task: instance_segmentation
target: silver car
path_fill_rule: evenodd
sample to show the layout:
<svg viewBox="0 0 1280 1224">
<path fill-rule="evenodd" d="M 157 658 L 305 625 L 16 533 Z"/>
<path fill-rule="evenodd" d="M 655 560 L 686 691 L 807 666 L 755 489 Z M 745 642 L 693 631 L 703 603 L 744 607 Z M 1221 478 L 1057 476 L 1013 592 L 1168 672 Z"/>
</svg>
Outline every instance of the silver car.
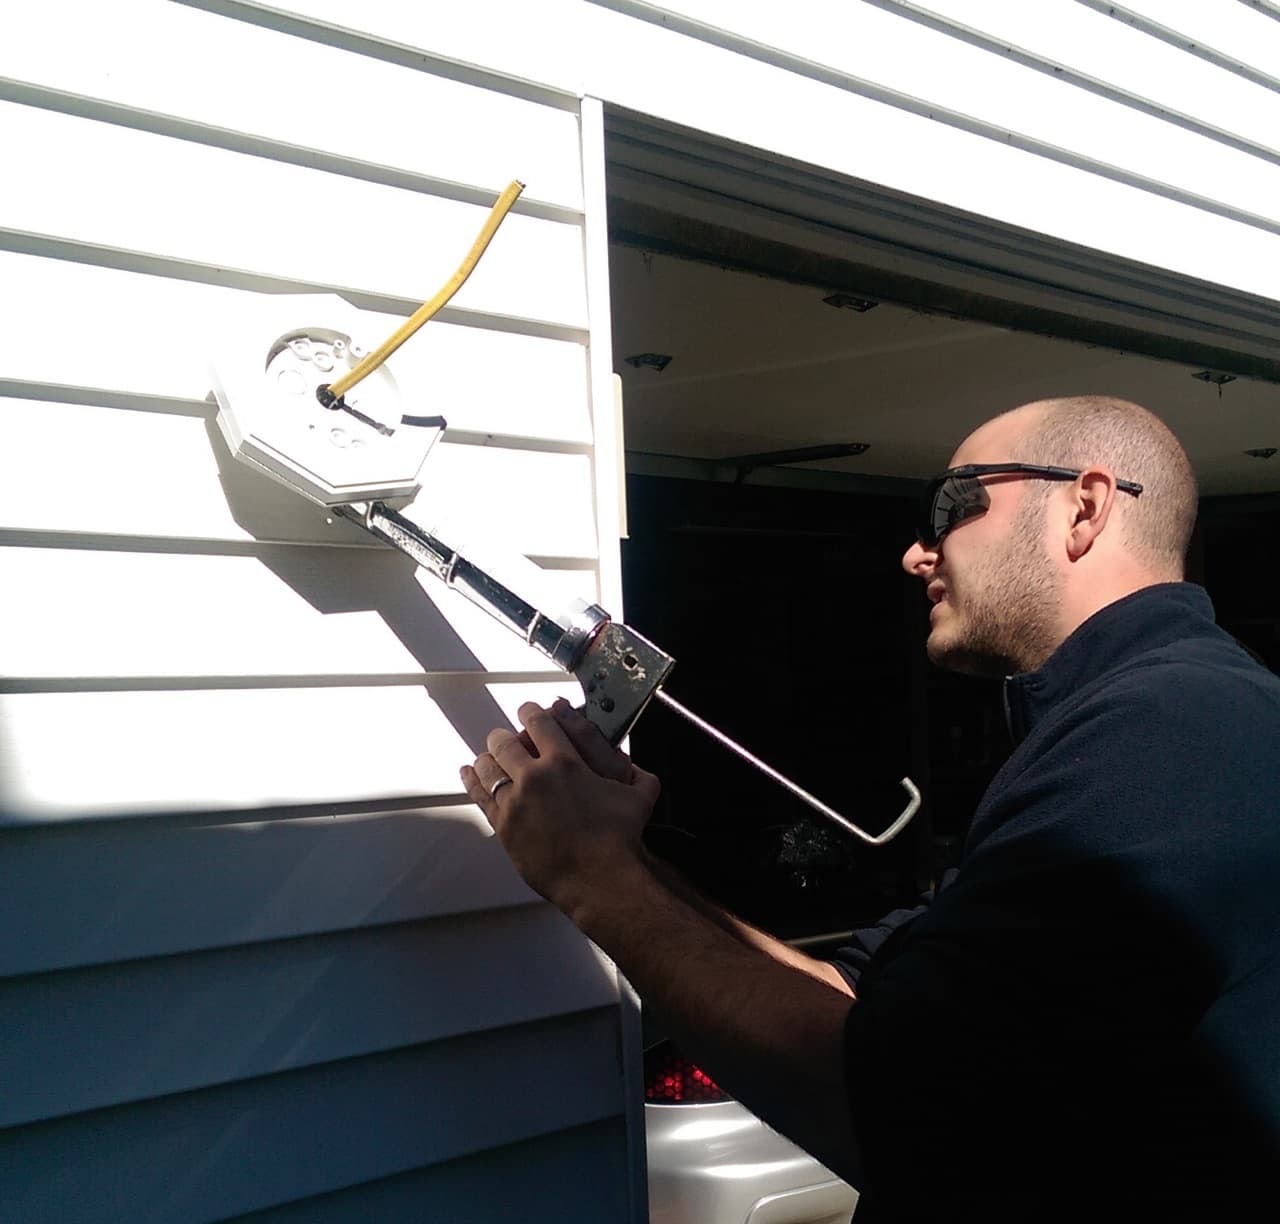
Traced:
<svg viewBox="0 0 1280 1224">
<path fill-rule="evenodd" d="M 653 1043 L 645 1052 L 645 1110 L 651 1224 L 848 1224 L 857 1201 L 857 1192 L 823 1165 L 776 1132 L 722 1090 L 696 1066 L 685 1059 L 669 1041 Z"/>
</svg>

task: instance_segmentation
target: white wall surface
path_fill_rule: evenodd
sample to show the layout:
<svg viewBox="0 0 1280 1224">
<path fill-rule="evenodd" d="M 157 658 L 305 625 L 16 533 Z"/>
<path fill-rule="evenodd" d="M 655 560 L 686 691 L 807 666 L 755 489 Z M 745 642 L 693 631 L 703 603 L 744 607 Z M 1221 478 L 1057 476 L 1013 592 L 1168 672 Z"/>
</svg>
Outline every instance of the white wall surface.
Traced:
<svg viewBox="0 0 1280 1224">
<path fill-rule="evenodd" d="M 498 0 L 486 6 L 403 5 L 396 0 L 370 0 L 360 8 L 360 25 L 380 37 L 591 96 L 628 109 L 1063 240 L 1273 299 L 1280 260 L 1279 126 L 1275 123 L 1280 85 L 1279 22 L 1239 0 L 1151 0 L 1126 7 L 1079 0 L 799 0 L 781 6 L 769 0 L 537 0 Z M 309 22 L 340 28 L 351 21 L 346 0 L 309 0 L 286 6 Z"/>
<path fill-rule="evenodd" d="M 460 263 L 498 193 L 512 177 L 528 186 L 465 289 L 391 364 L 415 410 L 448 417 L 414 516 L 449 518 L 540 563 L 550 590 L 618 604 L 614 419 L 603 234 L 600 106 L 413 55 L 403 64 L 373 42 L 341 47 L 161 0 L 52 1 L 10 16 L 0 48 L 0 145 L 11 172 L 0 205 L 0 917 L 0 1012 L 6 1019 L 0 1062 L 0 1220 L 445 1219 L 640 1219 L 643 1178 L 616 970 L 519 880 L 460 788 L 457 771 L 525 699 L 549 700 L 575 686 L 488 616 L 361 532 L 235 462 L 214 422 L 206 363 L 259 293 L 338 292 L 369 313 L 369 334 L 386 335 Z"/>
</svg>

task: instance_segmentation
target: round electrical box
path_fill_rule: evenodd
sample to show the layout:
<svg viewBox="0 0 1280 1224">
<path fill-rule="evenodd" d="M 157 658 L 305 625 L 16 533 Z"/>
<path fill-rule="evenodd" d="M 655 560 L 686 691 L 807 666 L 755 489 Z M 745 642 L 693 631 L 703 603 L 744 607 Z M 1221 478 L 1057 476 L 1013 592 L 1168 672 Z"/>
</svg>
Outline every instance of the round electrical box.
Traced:
<svg viewBox="0 0 1280 1224">
<path fill-rule="evenodd" d="M 210 362 L 219 426 L 231 451 L 240 459 L 326 507 L 373 500 L 402 508 L 417 494 L 421 469 L 444 424 L 439 418 L 424 417 L 409 410 L 388 364 L 377 368 L 338 400 L 316 394 L 354 367 L 382 338 L 383 322 L 371 340 L 364 315 L 337 296 L 266 297 L 259 308 L 239 317 L 233 330 L 221 333 Z"/>
</svg>

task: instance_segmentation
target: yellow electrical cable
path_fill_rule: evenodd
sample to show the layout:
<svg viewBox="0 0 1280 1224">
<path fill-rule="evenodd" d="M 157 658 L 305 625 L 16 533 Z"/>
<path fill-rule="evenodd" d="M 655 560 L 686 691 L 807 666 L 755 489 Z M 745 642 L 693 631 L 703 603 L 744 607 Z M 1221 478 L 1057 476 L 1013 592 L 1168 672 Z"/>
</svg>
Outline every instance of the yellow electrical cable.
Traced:
<svg viewBox="0 0 1280 1224">
<path fill-rule="evenodd" d="M 501 223 L 524 188 L 524 183 L 514 179 L 499 197 L 470 251 L 450 280 L 430 299 L 421 306 L 391 337 L 348 372 L 328 386 L 328 393 L 334 397 L 340 397 L 384 363 L 399 347 L 446 305 L 467 280 L 485 251 Z"/>
</svg>

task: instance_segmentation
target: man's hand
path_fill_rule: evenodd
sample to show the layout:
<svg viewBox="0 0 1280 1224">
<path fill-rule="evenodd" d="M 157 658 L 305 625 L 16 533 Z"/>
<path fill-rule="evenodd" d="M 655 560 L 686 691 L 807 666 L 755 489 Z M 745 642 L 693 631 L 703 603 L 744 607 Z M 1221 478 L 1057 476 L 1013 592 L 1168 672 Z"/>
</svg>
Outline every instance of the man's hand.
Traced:
<svg viewBox="0 0 1280 1224">
<path fill-rule="evenodd" d="M 481 807 L 524 879 L 563 912 L 616 963 L 643 998 L 663 1015 L 680 1046 L 750 1108 L 849 1180 L 859 1176 L 859 1156 L 845 1093 L 843 1033 L 851 1002 L 846 986 L 799 962 L 809 960 L 696 899 L 688 900 L 660 878 L 640 839 L 659 790 L 658 780 L 609 746 L 593 725 L 562 702 L 547 711 L 530 702 L 518 711 L 525 732 L 491 731 L 487 751 L 460 772 L 469 796 Z"/>
<path fill-rule="evenodd" d="M 517 711 L 525 732 L 519 736 L 502 728 L 489 733 L 486 752 L 460 771 L 468 795 L 483 811 L 525 881 L 569 916 L 593 889 L 608 888 L 612 873 L 643 859 L 641 835 L 659 793 L 659 781 L 607 744 L 596 728 L 562 701 L 549 710 L 528 702 Z"/>
</svg>

